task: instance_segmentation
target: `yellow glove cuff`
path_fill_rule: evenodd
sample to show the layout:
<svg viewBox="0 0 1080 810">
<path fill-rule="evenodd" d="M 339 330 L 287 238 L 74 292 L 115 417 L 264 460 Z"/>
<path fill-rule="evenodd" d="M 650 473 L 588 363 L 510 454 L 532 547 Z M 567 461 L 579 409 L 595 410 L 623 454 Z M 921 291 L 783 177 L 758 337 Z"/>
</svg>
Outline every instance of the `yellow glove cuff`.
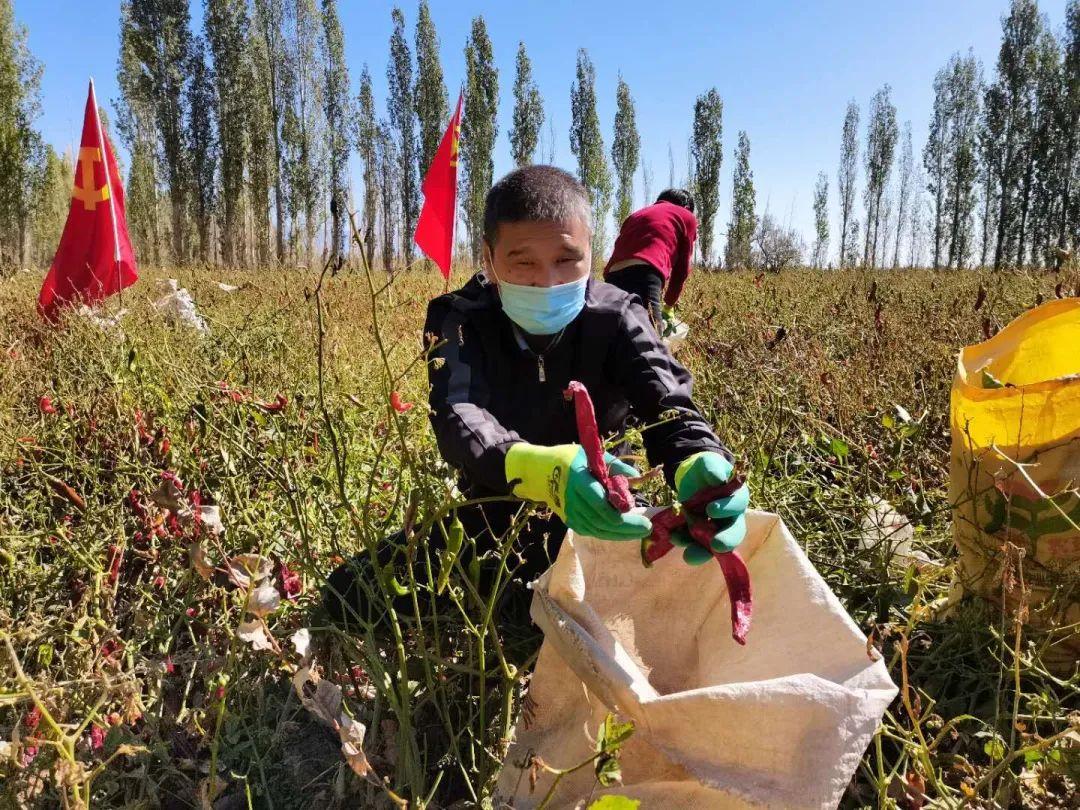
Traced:
<svg viewBox="0 0 1080 810">
<path fill-rule="evenodd" d="M 510 447 L 505 459 L 505 472 L 507 481 L 512 485 L 512 493 L 520 498 L 546 504 L 565 521 L 566 515 L 565 495 L 570 465 L 581 449 L 579 445 L 573 444 L 553 446 L 536 445 L 520 442 Z"/>
</svg>

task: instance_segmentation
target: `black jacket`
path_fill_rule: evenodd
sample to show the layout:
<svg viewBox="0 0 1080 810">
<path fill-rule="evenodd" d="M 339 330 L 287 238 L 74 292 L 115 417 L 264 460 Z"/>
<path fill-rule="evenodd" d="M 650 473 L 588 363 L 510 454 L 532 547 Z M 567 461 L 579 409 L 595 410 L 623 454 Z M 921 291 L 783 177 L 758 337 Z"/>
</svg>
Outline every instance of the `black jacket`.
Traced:
<svg viewBox="0 0 1080 810">
<path fill-rule="evenodd" d="M 709 450 L 728 454 L 691 399 L 692 376 L 664 347 L 639 300 L 606 283 L 589 280 L 584 310 L 542 354 L 531 350 L 520 332 L 502 310 L 495 287 L 475 277 L 462 288 L 430 301 L 424 333 L 430 349 L 429 362 L 431 420 L 442 456 L 462 474 L 462 489 L 475 496 L 508 493 L 503 461 L 511 444 L 522 440 L 545 446 L 578 442 L 573 406 L 561 394 L 571 380 L 582 381 L 592 396 L 602 437 L 621 435 L 632 420 L 643 427 L 660 421 L 663 415 L 674 418 L 644 431 L 643 436 L 650 465 L 663 464 L 669 485 L 679 464 L 693 453 Z"/>
</svg>

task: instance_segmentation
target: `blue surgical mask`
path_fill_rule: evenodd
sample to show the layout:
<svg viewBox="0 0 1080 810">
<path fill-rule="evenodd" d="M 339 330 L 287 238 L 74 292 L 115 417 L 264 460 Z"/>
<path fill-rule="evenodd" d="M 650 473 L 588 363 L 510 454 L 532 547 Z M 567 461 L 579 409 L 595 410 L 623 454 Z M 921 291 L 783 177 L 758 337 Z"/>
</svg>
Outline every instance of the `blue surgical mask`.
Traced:
<svg viewBox="0 0 1080 810">
<path fill-rule="evenodd" d="M 549 287 L 523 286 L 499 280 L 499 293 L 503 309 L 507 316 L 524 331 L 533 335 L 552 335 L 566 327 L 584 308 L 586 287 L 588 275 L 576 281 Z"/>
</svg>

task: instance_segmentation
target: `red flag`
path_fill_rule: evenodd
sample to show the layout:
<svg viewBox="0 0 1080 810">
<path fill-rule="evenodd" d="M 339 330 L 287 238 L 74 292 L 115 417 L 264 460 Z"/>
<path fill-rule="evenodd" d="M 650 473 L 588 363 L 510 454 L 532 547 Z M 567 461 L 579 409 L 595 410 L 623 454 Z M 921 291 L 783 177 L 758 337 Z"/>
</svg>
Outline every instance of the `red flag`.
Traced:
<svg viewBox="0 0 1080 810">
<path fill-rule="evenodd" d="M 462 104 L 462 98 L 460 94 L 456 110 L 442 139 L 422 184 L 424 203 L 418 219 L 414 239 L 415 243 L 440 269 L 444 278 L 448 279 L 450 275 L 457 192 L 457 174 Z"/>
<path fill-rule="evenodd" d="M 55 320 L 58 310 L 65 305 L 97 302 L 129 286 L 137 280 L 137 267 L 127 228 L 123 187 L 113 152 L 102 131 L 93 84 L 91 79 L 69 213 L 54 259 L 39 294 L 38 310 L 46 320 Z"/>
</svg>

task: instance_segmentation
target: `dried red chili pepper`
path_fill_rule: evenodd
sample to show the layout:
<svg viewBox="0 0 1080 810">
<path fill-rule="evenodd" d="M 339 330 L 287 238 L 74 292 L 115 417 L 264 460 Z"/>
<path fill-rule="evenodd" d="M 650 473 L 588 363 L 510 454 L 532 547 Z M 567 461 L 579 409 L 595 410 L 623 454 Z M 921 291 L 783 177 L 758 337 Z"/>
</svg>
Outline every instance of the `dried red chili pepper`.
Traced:
<svg viewBox="0 0 1080 810">
<path fill-rule="evenodd" d="M 563 395 L 568 400 L 573 399 L 579 439 L 584 449 L 590 473 L 600 482 L 604 489 L 609 503 L 621 513 L 626 513 L 634 507 L 634 500 L 626 476 L 609 474 L 605 457 L 605 453 L 596 420 L 594 407 L 589 394 L 584 385 L 577 381 L 571 381 Z"/>
<path fill-rule="evenodd" d="M 719 564 L 727 585 L 731 612 L 732 636 L 737 643 L 745 645 L 752 617 L 752 592 L 749 574 L 744 561 L 734 551 L 720 553 L 711 549 L 711 541 L 717 530 L 715 523 L 706 517 L 704 510 L 711 501 L 729 497 L 744 484 L 742 478 L 735 478 L 725 484 L 704 488 L 681 504 L 681 511 L 673 507 L 661 511 L 651 517 L 653 533 L 642 542 L 641 552 L 644 565 L 649 566 L 675 548 L 670 536 L 674 531 L 685 528 L 696 542 L 710 551 Z"/>
<path fill-rule="evenodd" d="M 752 618 L 752 593 L 750 577 L 745 563 L 735 551 L 724 553 L 713 553 L 723 572 L 728 589 L 733 639 L 741 645 L 745 645 Z"/>
</svg>

